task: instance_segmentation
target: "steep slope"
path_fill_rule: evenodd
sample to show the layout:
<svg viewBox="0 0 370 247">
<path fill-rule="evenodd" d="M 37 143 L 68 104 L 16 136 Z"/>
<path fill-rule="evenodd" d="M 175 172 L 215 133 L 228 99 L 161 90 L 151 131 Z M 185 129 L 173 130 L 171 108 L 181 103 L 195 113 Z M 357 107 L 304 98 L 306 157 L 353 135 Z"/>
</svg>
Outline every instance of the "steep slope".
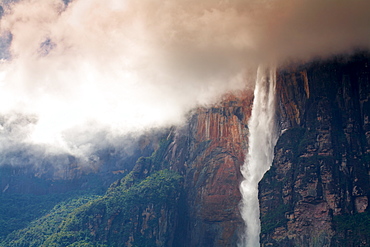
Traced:
<svg viewBox="0 0 370 247">
<path fill-rule="evenodd" d="M 103 194 L 107 189 L 111 183 L 121 178 L 132 170 L 135 165 L 137 159 L 142 156 L 149 156 L 153 151 L 154 147 L 158 146 L 158 138 L 164 133 L 157 133 L 149 137 L 144 135 L 138 142 L 131 141 L 130 147 L 126 146 L 122 151 L 113 147 L 104 149 L 96 153 L 97 159 L 89 165 L 81 165 L 73 156 L 63 157 L 48 157 L 44 160 L 36 160 L 28 155 L 27 150 L 21 150 L 16 153 L 5 154 L 7 157 L 2 156 L 0 168 L 0 221 L 2 225 L 0 232 L 0 240 L 12 231 L 25 227 L 31 222 L 44 214 L 58 203 L 68 199 L 86 194 Z M 60 164 L 60 160 L 65 161 L 64 157 L 71 163 L 64 164 Z M 13 160 L 21 161 L 16 164 L 6 163 Z"/>
<path fill-rule="evenodd" d="M 182 221 L 183 228 L 179 232 L 177 236 L 181 236 L 176 246 L 236 246 L 239 231 L 243 225 L 238 206 L 240 199 L 239 185 L 241 180 L 240 168 L 243 164 L 246 152 L 248 131 L 247 122 L 250 116 L 253 97 L 253 92 L 247 91 L 236 96 L 230 95 L 220 105 L 207 109 L 198 109 L 191 118 L 188 125 L 176 131 L 175 137 L 165 158 L 172 164 L 172 168 L 184 176 L 184 211 Z"/>
<path fill-rule="evenodd" d="M 238 231 L 243 225 L 239 212 L 238 205 L 240 200 L 239 185 L 241 177 L 240 166 L 244 163 L 248 130 L 246 123 L 250 115 L 253 92 L 248 91 L 233 95 L 228 95 L 222 103 L 211 108 L 197 109 L 190 117 L 188 123 L 181 127 L 169 129 L 167 133 L 156 146 L 153 155 L 139 158 L 128 175 L 112 184 L 105 195 L 89 200 L 84 205 L 66 202 L 58 206 L 47 215 L 35 221 L 26 228 L 8 235 L 2 246 L 78 246 L 82 245 L 91 246 L 235 246 L 238 239 Z M 76 183 L 80 184 L 77 176 Z"/>
<path fill-rule="evenodd" d="M 104 196 L 90 198 L 86 204 L 77 204 L 54 223 L 46 216 L 31 224 L 30 228 L 8 235 L 5 246 L 27 246 L 35 239 L 43 240 L 34 245 L 79 246 L 194 246 L 236 246 L 243 224 L 238 207 L 240 200 L 239 186 L 241 179 L 240 167 L 243 165 L 247 148 L 248 122 L 251 112 L 253 92 L 246 91 L 233 95 L 229 95 L 219 104 L 209 108 L 201 108 L 194 111 L 184 126 L 170 129 L 160 137 L 161 141 L 144 142 L 131 158 L 119 159 L 111 153 L 101 154 L 103 164 L 100 169 L 101 177 L 110 180 L 115 176 L 128 175 L 112 184 Z M 260 183 L 259 192 L 262 227 L 261 246 L 368 246 L 370 242 L 368 197 L 370 186 L 369 172 L 370 164 L 370 55 L 363 53 L 350 58 L 340 57 L 324 62 L 315 62 L 278 72 L 277 79 L 278 113 L 282 133 L 275 148 L 275 157 L 271 168 Z M 11 187 L 5 190 L 4 194 L 23 189 L 14 179 L 18 174 L 39 178 L 46 178 L 48 173 L 42 170 L 39 177 L 29 171 L 19 169 L 2 175 L 2 189 L 11 181 Z M 59 180 L 74 181 L 75 185 L 70 188 L 81 188 L 89 177 L 80 176 L 79 169 L 69 169 Z M 37 224 L 53 225 L 53 231 L 39 232 Z M 152 150 L 157 150 L 150 156 L 146 155 Z M 59 174 L 51 170 L 54 178 Z M 54 191 L 44 190 L 46 194 Z"/>
<path fill-rule="evenodd" d="M 370 154 L 370 58 L 369 54 L 362 54 L 347 58 L 341 57 L 325 62 L 315 62 L 304 66 L 292 68 L 280 72 L 278 76 L 278 92 L 282 134 L 275 149 L 275 158 L 271 169 L 260 183 L 260 203 L 262 222 L 262 246 L 368 246 L 370 242 L 370 233 L 366 226 L 369 224 L 368 210 Z M 356 224 L 351 223 L 355 219 L 364 219 Z"/>
<path fill-rule="evenodd" d="M 34 222 L 24 229 L 10 234 L 4 242 L 0 243 L 1 246 L 104 246 L 172 246 L 173 232 L 176 223 L 177 201 L 181 176 L 167 170 L 163 170 L 141 180 L 137 179 L 135 183 L 128 186 L 132 181 L 132 173 L 118 184 L 114 186 L 103 196 L 84 196 L 71 201 L 59 204 L 48 214 Z"/>
</svg>

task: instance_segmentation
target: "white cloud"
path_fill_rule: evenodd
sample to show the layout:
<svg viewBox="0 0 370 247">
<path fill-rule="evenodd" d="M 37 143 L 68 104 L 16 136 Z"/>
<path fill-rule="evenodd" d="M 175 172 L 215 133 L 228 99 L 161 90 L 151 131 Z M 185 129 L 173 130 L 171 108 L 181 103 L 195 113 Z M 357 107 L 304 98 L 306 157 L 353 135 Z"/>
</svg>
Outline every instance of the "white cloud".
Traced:
<svg viewBox="0 0 370 247">
<path fill-rule="evenodd" d="M 92 136 L 102 131 L 112 136 L 142 131 L 154 127 L 163 127 L 183 122 L 188 111 L 197 106 L 214 103 L 226 92 L 253 86 L 254 68 L 261 62 L 273 60 L 282 63 L 288 60 L 306 60 L 319 56 L 323 57 L 350 51 L 355 48 L 370 48 L 370 18 L 367 12 L 370 8 L 370 2 L 365 0 L 299 0 L 231 0 L 227 1 L 205 0 L 201 1 L 189 0 L 124 0 L 75 0 L 66 6 L 61 0 L 23 0 L 5 7 L 5 14 L 1 21 L 1 33 L 12 33 L 12 42 L 10 48 L 12 59 L 0 65 L 0 114 L 21 114 L 35 117 L 37 121 L 26 127 L 27 134 L 17 142 L 52 146 L 54 151 L 69 152 L 75 155 L 91 152 L 93 138 L 81 138 L 87 133 Z"/>
</svg>

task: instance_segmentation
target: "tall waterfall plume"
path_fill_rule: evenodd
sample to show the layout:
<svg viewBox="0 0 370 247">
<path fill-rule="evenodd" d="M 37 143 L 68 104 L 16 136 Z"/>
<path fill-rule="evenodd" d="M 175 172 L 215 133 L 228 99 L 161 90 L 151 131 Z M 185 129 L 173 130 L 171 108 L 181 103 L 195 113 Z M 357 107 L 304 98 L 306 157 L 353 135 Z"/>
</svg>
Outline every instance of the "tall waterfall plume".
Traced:
<svg viewBox="0 0 370 247">
<path fill-rule="evenodd" d="M 275 98 L 276 76 L 276 68 L 267 68 L 263 66 L 259 66 L 257 73 L 252 113 L 249 122 L 249 147 L 247 156 L 244 164 L 241 170 L 244 178 L 241 184 L 240 188 L 242 196 L 241 209 L 241 214 L 245 224 L 245 228 L 240 240 L 239 247 L 255 247 L 260 245 L 259 238 L 261 228 L 259 216 L 260 216 L 258 196 L 258 183 L 269 168 L 273 160 L 274 153 L 274 149 L 277 139 L 277 127 L 275 114 L 276 102 Z"/>
</svg>

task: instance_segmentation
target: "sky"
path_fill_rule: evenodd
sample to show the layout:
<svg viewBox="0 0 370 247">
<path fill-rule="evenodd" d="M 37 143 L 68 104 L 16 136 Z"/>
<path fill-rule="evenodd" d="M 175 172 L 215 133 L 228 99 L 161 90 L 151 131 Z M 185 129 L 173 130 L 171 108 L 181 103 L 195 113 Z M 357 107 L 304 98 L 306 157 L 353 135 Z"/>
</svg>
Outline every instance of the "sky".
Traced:
<svg viewBox="0 0 370 247">
<path fill-rule="evenodd" d="M 69 154 L 88 161 L 96 150 L 105 145 L 116 145 L 126 134 L 135 135 L 155 129 L 184 124 L 191 111 L 197 107 L 207 107 L 220 101 L 225 93 L 253 89 L 257 68 L 261 64 L 271 64 L 282 66 L 291 63 L 301 63 L 316 59 L 370 48 L 370 1 L 364 0 L 152 0 L 73 0 L 67 4 L 61 0 L 30 0 L 8 1 L 2 0 L 3 13 L 0 23 L 1 46 L 3 57 L 0 63 L 0 152 L 9 153 L 22 149 L 37 159 L 50 155 Z M 3 159 L 0 164 L 11 162 Z"/>
</svg>

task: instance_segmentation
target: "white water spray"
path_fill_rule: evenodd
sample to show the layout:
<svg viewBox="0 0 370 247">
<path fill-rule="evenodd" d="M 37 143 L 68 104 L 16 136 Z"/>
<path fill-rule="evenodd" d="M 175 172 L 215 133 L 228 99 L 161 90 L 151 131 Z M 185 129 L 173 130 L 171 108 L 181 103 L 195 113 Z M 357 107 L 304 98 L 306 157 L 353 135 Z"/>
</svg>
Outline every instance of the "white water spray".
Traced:
<svg viewBox="0 0 370 247">
<path fill-rule="evenodd" d="M 245 224 L 245 229 L 240 241 L 239 247 L 255 247 L 260 246 L 259 238 L 261 227 L 259 218 L 260 214 L 258 196 L 258 183 L 269 168 L 273 160 L 274 150 L 278 135 L 275 114 L 275 108 L 276 102 L 275 98 L 276 76 L 276 69 L 270 69 L 260 66 L 258 69 L 257 74 L 252 113 L 249 122 L 249 151 L 241 171 L 244 177 L 240 187 L 242 196 L 241 209 L 241 214 Z"/>
</svg>

